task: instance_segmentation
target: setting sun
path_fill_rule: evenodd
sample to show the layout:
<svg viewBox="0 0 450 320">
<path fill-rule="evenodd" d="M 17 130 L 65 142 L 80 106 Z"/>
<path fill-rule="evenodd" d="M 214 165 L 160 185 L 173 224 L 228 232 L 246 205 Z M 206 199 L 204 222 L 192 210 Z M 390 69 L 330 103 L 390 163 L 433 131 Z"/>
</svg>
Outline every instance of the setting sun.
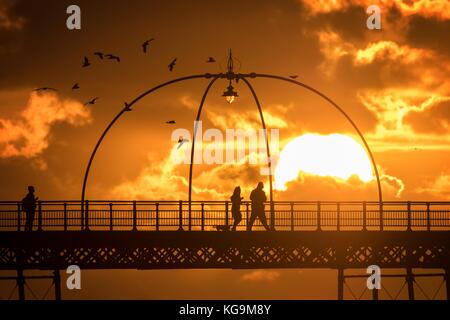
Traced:
<svg viewBox="0 0 450 320">
<path fill-rule="evenodd" d="M 280 153 L 279 161 L 275 169 L 275 188 L 278 190 L 285 190 L 287 183 L 296 179 L 300 172 L 321 176 L 329 176 L 344 179 L 348 179 L 355 174 L 358 178 L 367 183 L 373 179 L 372 173 L 371 162 L 363 147 L 350 137 L 340 134 L 323 135 L 315 134 L 305 134 L 290 141 Z"/>
</svg>

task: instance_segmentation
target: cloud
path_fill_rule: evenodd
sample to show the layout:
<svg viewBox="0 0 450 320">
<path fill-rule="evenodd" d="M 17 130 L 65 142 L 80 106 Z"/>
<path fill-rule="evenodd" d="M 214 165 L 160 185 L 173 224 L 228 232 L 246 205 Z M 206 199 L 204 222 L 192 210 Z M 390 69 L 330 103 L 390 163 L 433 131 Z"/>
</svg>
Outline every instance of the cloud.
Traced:
<svg viewBox="0 0 450 320">
<path fill-rule="evenodd" d="M 268 282 L 276 280 L 280 277 L 280 273 L 276 271 L 255 270 L 255 271 L 250 272 L 245 274 L 241 276 L 241 280 L 244 281 L 256 282 L 261 281 L 266 281 Z"/>
<path fill-rule="evenodd" d="M 373 0 L 303 0 L 303 2 L 312 14 L 325 14 L 337 11 L 346 10 L 351 7 L 358 7 L 367 8 L 369 5 L 376 4 L 380 6 L 383 13 L 383 9 L 396 9 L 404 16 L 418 15 L 443 20 L 450 19 L 450 3 L 446 0 L 419 0 L 415 1 L 399 0 L 379 0 L 374 2 Z"/>
<path fill-rule="evenodd" d="M 444 149 L 448 150 L 450 147 L 450 137 L 448 112 L 445 108 L 450 101 L 450 96 L 441 96 L 431 92 L 405 88 L 402 89 L 368 90 L 361 92 L 358 96 L 363 105 L 375 115 L 377 119 L 377 123 L 375 131 L 366 135 L 368 139 L 383 144 L 385 148 L 397 144 L 402 148 L 406 147 L 438 149 Z"/>
<path fill-rule="evenodd" d="M 366 48 L 357 50 L 355 54 L 354 61 L 355 65 L 361 65 L 373 63 L 376 60 L 388 60 L 396 62 L 401 62 L 407 64 L 414 63 L 421 59 L 431 57 L 431 52 L 423 49 L 412 48 L 412 47 L 405 45 L 400 45 L 393 41 L 380 41 L 373 43 L 369 44 Z"/>
<path fill-rule="evenodd" d="M 31 158 L 38 156 L 49 146 L 50 133 L 53 126 L 59 123 L 67 123 L 74 126 L 79 126 L 87 124 L 92 120 L 90 111 L 80 103 L 76 101 L 67 99 L 63 100 L 53 93 L 49 93 L 41 94 L 34 91 L 31 95 L 25 108 L 16 119 L 10 119 L 0 118 L 0 158 L 20 157 Z M 38 167 L 45 168 L 43 164 L 39 162 Z"/>
<path fill-rule="evenodd" d="M 306 174 L 302 172 L 296 180 L 287 183 L 287 189 L 284 191 L 276 191 L 276 200 L 283 201 L 315 201 L 319 200 L 324 201 L 360 201 L 367 200 L 378 201 L 378 192 L 377 183 L 375 179 L 368 183 L 361 181 L 357 176 L 353 176 L 346 180 L 334 177 L 321 177 L 310 174 Z M 384 200 L 396 200 L 400 198 L 405 188 L 403 181 L 400 178 L 394 177 L 384 173 L 380 173 L 381 186 Z"/>
<path fill-rule="evenodd" d="M 434 198 L 436 198 L 446 200 L 450 200 L 450 174 L 442 174 L 433 181 L 432 181 L 425 186 L 417 189 L 416 192 L 420 194 L 425 194 Z"/>
<path fill-rule="evenodd" d="M 188 180 L 187 175 L 183 175 L 182 170 L 185 166 L 179 162 L 180 157 L 184 157 L 184 149 L 178 149 L 177 145 L 173 145 L 169 155 L 160 161 L 149 155 L 149 160 L 144 168 L 136 178 L 125 181 L 113 188 L 111 195 L 122 199 L 151 200 L 159 199 L 168 200 L 179 200 L 187 197 L 188 191 Z M 225 195 L 219 192 L 214 188 L 202 186 L 196 182 L 193 186 L 193 194 L 205 200 L 213 200 L 224 199 Z"/>
<path fill-rule="evenodd" d="M 19 30 L 23 28 L 25 21 L 26 20 L 22 17 L 16 17 L 11 13 L 11 9 L 16 1 L 10 0 L 0 0 L 0 29 L 13 30 Z"/>
<path fill-rule="evenodd" d="M 338 33 L 331 31 L 318 31 L 317 33 L 320 46 L 320 50 L 324 58 L 324 60 L 319 67 L 326 76 L 330 77 L 334 74 L 337 64 L 341 58 L 350 54 L 355 50 L 354 45 L 353 45 L 342 40 L 342 39 Z"/>
<path fill-rule="evenodd" d="M 223 110 L 223 108 L 212 105 L 205 107 L 204 106 L 202 119 L 209 119 L 215 127 L 223 130 L 235 128 L 236 129 L 257 129 L 261 128 L 261 121 L 259 113 L 255 105 L 253 111 L 229 111 L 225 114 L 216 112 L 215 110 Z M 263 108 L 263 112 L 266 125 L 269 128 L 277 128 L 279 129 L 288 127 L 288 122 L 285 117 L 288 113 L 288 111 L 292 109 L 293 105 L 270 105 Z M 198 110 L 199 102 L 189 96 L 182 96 L 179 100 L 182 105 L 188 109 L 193 110 Z"/>
<path fill-rule="evenodd" d="M 413 110 L 407 114 L 404 118 L 405 122 L 408 123 L 415 132 L 426 133 L 435 133 L 445 135 L 450 133 L 450 97 L 442 98 L 437 101 L 424 110 Z"/>
</svg>

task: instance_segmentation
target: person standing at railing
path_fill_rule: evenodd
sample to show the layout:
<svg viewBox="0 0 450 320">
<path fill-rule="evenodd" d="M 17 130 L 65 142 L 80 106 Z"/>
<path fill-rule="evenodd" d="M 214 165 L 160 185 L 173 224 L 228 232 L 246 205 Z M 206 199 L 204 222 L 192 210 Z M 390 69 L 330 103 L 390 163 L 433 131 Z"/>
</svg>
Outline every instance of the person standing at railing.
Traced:
<svg viewBox="0 0 450 320">
<path fill-rule="evenodd" d="M 251 192 L 250 199 L 252 201 L 251 208 L 252 210 L 251 215 L 247 229 L 250 232 L 257 217 L 261 222 L 267 231 L 271 230 L 270 229 L 267 223 L 265 212 L 264 204 L 267 200 L 265 192 L 263 190 L 265 185 L 261 182 L 259 182 L 256 188 Z"/>
<path fill-rule="evenodd" d="M 35 189 L 33 186 L 29 186 L 28 189 L 28 194 L 22 200 L 22 209 L 26 214 L 26 218 L 25 231 L 32 231 L 33 227 L 34 218 L 36 209 L 36 202 L 38 201 L 38 197 L 35 197 L 34 192 L 35 194 Z"/>
<path fill-rule="evenodd" d="M 234 219 L 234 223 L 232 229 L 232 231 L 236 231 L 236 229 L 239 224 L 242 220 L 242 215 L 240 209 L 243 197 L 241 197 L 241 190 L 240 186 L 237 186 L 234 190 L 233 194 L 230 198 L 231 202 L 232 202 L 232 206 L 231 210 L 233 219 Z"/>
</svg>

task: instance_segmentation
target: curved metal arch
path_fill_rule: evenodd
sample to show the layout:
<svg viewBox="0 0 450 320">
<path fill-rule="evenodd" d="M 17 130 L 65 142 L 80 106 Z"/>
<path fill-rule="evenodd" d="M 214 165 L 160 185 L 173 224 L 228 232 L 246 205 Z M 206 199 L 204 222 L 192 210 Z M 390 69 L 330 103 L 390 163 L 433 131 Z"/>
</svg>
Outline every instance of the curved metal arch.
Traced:
<svg viewBox="0 0 450 320">
<path fill-rule="evenodd" d="M 212 75 L 206 74 L 195 75 L 187 76 L 171 80 L 156 86 L 148 90 L 137 97 L 124 107 L 113 119 L 108 125 L 101 135 L 94 148 L 89 159 L 88 164 L 84 176 L 82 189 L 81 200 L 81 210 L 82 216 L 84 213 L 85 193 L 90 170 L 91 167 L 96 154 L 101 144 L 108 133 L 113 126 L 121 117 L 125 112 L 131 111 L 131 107 L 140 100 L 146 96 L 168 85 L 187 80 L 202 78 L 208 78 Z"/>
<path fill-rule="evenodd" d="M 291 79 L 279 76 L 268 74 L 252 74 L 249 76 L 253 77 L 270 78 L 289 82 L 295 84 L 304 88 L 318 95 L 333 105 L 350 123 L 356 131 L 363 142 L 367 151 L 369 154 L 373 169 L 375 173 L 377 181 L 378 193 L 380 208 L 380 214 L 382 214 L 382 210 L 383 200 L 382 193 L 381 182 L 375 160 L 370 148 L 362 133 L 354 122 L 346 112 L 338 105 L 331 99 L 321 92 L 301 82 Z"/>
<path fill-rule="evenodd" d="M 215 76 L 213 80 L 211 80 L 206 89 L 202 97 L 197 113 L 192 141 L 190 161 L 189 175 L 188 198 L 188 212 L 189 230 L 191 230 L 191 216 L 192 210 L 191 211 L 192 190 L 192 184 L 193 168 L 195 149 L 195 144 L 198 126 L 197 125 L 201 117 L 202 110 L 208 94 L 210 90 L 213 85 L 219 78 L 219 76 Z"/>
<path fill-rule="evenodd" d="M 268 162 L 269 174 L 270 199 L 270 226 L 273 231 L 275 227 L 274 207 L 273 198 L 273 184 L 272 165 L 271 156 L 268 138 L 267 133 L 267 128 L 265 122 L 262 108 L 258 97 L 253 87 L 250 83 L 246 78 L 241 78 L 246 84 L 250 90 L 252 94 L 259 111 L 260 117 L 262 123 L 266 145 L 266 149 Z"/>
<path fill-rule="evenodd" d="M 253 87 L 248 80 L 243 77 L 242 79 L 246 84 L 250 90 L 255 100 L 260 116 L 263 128 L 265 135 L 266 149 L 267 153 L 269 170 L 270 194 L 271 218 L 271 228 L 274 229 L 274 219 L 273 196 L 273 189 L 272 172 L 270 151 L 268 139 L 267 134 L 267 130 L 261 105 L 255 91 Z M 193 140 L 191 150 L 191 154 L 189 176 L 188 204 L 189 220 L 189 230 L 191 230 L 191 218 L 192 182 L 193 168 L 195 149 L 195 142 L 197 131 L 197 124 L 201 117 L 202 112 L 205 101 L 210 89 L 214 83 L 219 77 L 215 77 L 210 83 L 206 89 L 202 98 L 198 111 L 196 119 L 196 124 L 194 129 Z"/>
</svg>

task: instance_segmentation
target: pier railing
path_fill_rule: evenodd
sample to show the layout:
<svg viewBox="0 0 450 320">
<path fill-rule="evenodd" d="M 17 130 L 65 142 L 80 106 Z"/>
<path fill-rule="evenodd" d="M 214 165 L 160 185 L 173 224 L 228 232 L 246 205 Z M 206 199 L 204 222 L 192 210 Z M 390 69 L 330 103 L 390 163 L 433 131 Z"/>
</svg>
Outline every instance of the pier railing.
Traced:
<svg viewBox="0 0 450 320">
<path fill-rule="evenodd" d="M 192 201 L 190 211 L 188 201 L 86 201 L 82 211 L 80 201 L 38 201 L 33 224 L 33 231 L 78 231 L 82 230 L 101 231 L 169 231 L 173 230 L 196 231 L 212 231 L 228 229 L 233 225 L 231 203 L 227 201 Z M 278 201 L 274 203 L 275 231 L 437 231 L 450 230 L 450 202 L 385 202 L 381 204 L 377 202 L 364 202 L 296 201 Z M 25 231 L 26 213 L 22 211 L 21 203 L 16 201 L 1 201 L 0 206 L 0 231 Z M 242 221 L 238 227 L 237 231 L 246 231 L 251 214 L 251 203 L 243 202 L 241 207 Z M 266 203 L 265 210 L 267 220 L 270 224 L 270 204 Z M 264 230 L 258 218 L 252 230 Z"/>
</svg>

